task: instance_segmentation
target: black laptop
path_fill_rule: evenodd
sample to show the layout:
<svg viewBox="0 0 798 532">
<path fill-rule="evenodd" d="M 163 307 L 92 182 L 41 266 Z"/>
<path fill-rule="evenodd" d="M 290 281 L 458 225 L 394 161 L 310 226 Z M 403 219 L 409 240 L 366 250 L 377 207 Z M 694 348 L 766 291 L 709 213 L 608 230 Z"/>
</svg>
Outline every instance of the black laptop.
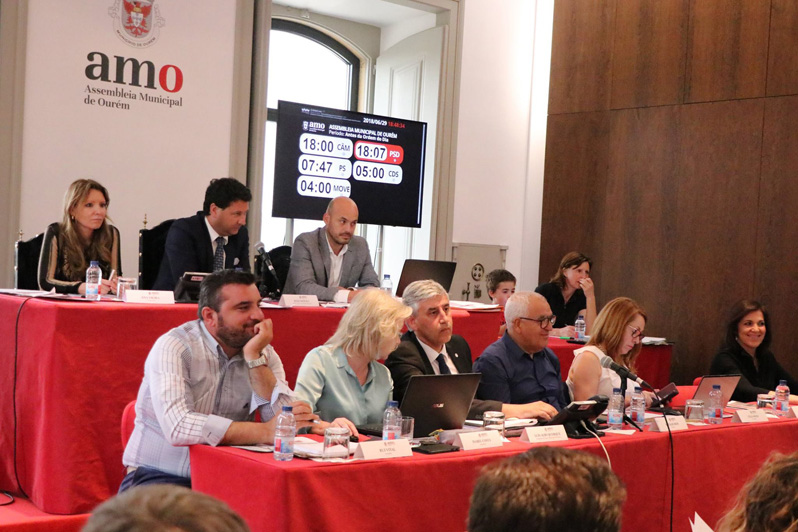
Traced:
<svg viewBox="0 0 798 532">
<path fill-rule="evenodd" d="M 450 290 L 456 267 L 456 262 L 427 260 L 407 259 L 404 264 L 396 290 L 396 296 L 401 297 L 406 287 L 414 281 L 431 279 L 441 284 L 447 292 Z"/>
<path fill-rule="evenodd" d="M 464 373 L 462 374 L 436 375 L 415 375 L 410 378 L 400 409 L 403 416 L 410 416 L 414 418 L 414 438 L 426 437 L 435 430 L 441 429 L 445 430 L 462 428 L 463 424 L 466 419 L 478 386 L 481 375 L 476 373 Z M 367 435 L 382 436 L 382 424 L 369 424 L 356 427 L 360 433 Z"/>
</svg>

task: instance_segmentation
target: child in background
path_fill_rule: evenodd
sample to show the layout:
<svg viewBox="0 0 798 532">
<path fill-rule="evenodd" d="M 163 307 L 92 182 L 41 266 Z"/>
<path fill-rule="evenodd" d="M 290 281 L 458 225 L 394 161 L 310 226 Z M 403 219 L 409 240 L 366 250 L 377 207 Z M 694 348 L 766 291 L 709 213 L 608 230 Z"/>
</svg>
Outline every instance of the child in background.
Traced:
<svg viewBox="0 0 798 532">
<path fill-rule="evenodd" d="M 488 292 L 493 304 L 499 305 L 503 308 L 511 295 L 515 292 L 516 280 L 515 276 L 509 271 L 502 269 L 496 269 L 487 274 L 486 280 Z M 502 322 L 499 332 L 499 338 L 503 335 L 506 329 L 506 323 Z"/>
</svg>

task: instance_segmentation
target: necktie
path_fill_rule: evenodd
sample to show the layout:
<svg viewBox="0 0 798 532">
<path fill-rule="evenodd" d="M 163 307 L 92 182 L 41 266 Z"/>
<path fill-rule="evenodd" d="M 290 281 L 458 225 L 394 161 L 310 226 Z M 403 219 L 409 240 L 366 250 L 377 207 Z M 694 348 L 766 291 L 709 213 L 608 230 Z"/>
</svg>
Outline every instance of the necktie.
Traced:
<svg viewBox="0 0 798 532">
<path fill-rule="evenodd" d="M 219 237 L 215 238 L 216 247 L 213 264 L 213 272 L 219 271 L 224 269 L 224 237 Z"/>
<path fill-rule="evenodd" d="M 447 375 L 451 374 L 451 371 L 446 363 L 445 357 L 443 353 L 440 353 L 436 359 L 439 366 L 440 374 L 443 375 Z"/>
</svg>

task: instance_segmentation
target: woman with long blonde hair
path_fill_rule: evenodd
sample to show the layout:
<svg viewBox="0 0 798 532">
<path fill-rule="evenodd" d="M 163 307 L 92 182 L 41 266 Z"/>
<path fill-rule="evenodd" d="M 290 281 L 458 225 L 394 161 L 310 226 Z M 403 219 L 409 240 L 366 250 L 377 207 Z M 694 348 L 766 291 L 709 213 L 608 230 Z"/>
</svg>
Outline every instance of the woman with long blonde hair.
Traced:
<svg viewBox="0 0 798 532">
<path fill-rule="evenodd" d="M 99 292 L 105 294 L 115 292 L 115 280 L 110 278 L 111 272 L 121 275 L 120 237 L 118 229 L 109 223 L 107 213 L 109 201 L 109 195 L 107 189 L 97 182 L 89 179 L 78 179 L 71 184 L 64 198 L 64 209 L 62 221 L 51 224 L 44 235 L 42 251 L 39 260 L 38 277 L 39 285 L 42 290 L 54 289 L 59 293 L 74 293 L 85 294 L 85 275 L 91 261 L 98 261 L 103 275 Z"/>
</svg>

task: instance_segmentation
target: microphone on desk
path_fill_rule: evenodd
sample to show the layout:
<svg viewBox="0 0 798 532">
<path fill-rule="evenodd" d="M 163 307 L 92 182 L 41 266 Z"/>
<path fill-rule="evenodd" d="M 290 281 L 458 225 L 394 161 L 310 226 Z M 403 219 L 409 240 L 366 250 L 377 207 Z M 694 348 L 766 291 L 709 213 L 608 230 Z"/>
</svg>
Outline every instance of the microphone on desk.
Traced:
<svg viewBox="0 0 798 532">
<path fill-rule="evenodd" d="M 630 379 L 637 383 L 642 387 L 653 391 L 655 388 L 632 372 L 627 368 L 616 363 L 610 357 L 604 357 L 601 362 L 602 367 L 610 369 L 614 371 L 622 378 Z"/>
<path fill-rule="evenodd" d="M 264 244 L 262 242 L 258 242 L 255 246 L 255 250 L 261 258 L 262 262 L 269 271 L 275 282 L 275 286 L 277 287 L 275 291 L 275 299 L 279 298 L 280 294 L 280 282 L 275 269 L 272 263 L 268 253 L 266 252 Z"/>
</svg>

